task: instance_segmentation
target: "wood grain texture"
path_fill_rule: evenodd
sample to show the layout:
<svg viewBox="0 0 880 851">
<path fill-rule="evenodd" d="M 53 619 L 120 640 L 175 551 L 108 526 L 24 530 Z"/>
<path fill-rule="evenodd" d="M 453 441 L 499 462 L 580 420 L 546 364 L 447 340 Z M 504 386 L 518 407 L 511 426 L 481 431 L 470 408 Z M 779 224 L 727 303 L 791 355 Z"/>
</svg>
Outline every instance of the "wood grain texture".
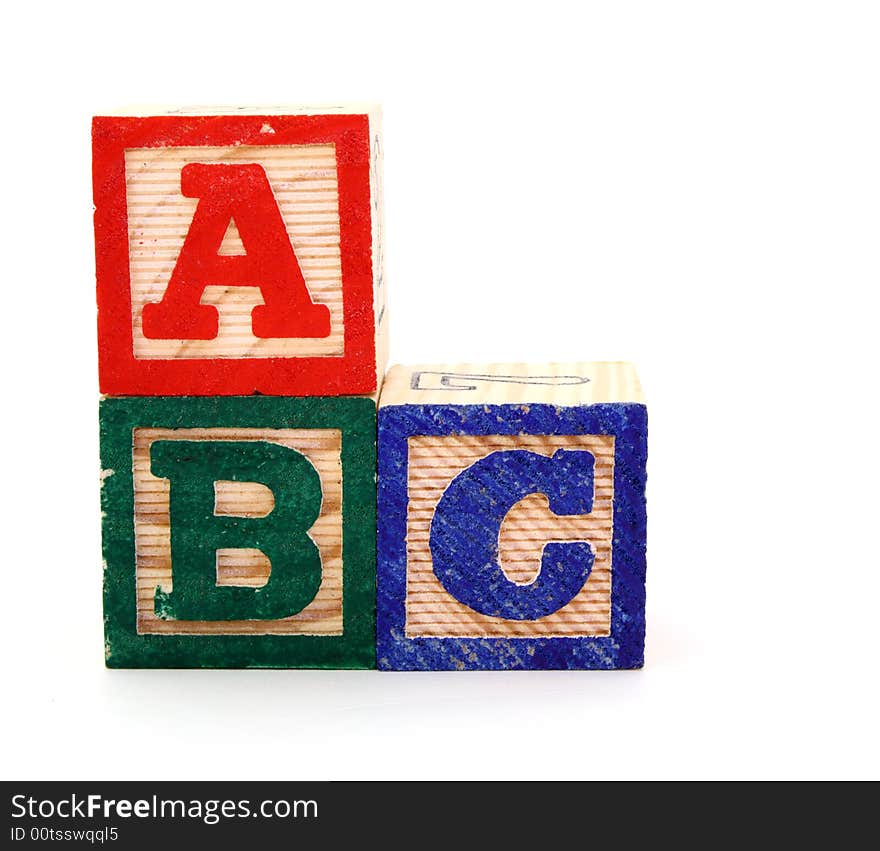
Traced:
<svg viewBox="0 0 880 851">
<path fill-rule="evenodd" d="M 335 145 L 300 145 L 296 146 L 168 147 L 129 149 L 125 154 L 134 355 L 140 359 L 194 358 L 242 358 L 334 356 L 342 355 L 344 327 L 337 167 Z M 151 339 L 144 336 L 142 326 L 143 306 L 162 300 L 199 200 L 181 194 L 181 171 L 186 164 L 199 162 L 256 163 L 264 167 L 312 301 L 329 307 L 331 335 L 324 338 L 257 338 L 250 327 L 253 308 L 263 302 L 259 287 L 207 287 L 201 302 L 218 308 L 220 330 L 215 338 L 206 340 Z M 233 222 L 224 238 L 219 254 L 244 254 L 244 250 Z"/>
<path fill-rule="evenodd" d="M 375 335 L 376 383 L 376 399 L 381 390 L 387 368 L 390 342 L 387 291 L 385 275 L 384 237 L 385 223 L 384 200 L 384 160 L 382 138 L 379 129 L 379 119 L 377 115 L 371 115 L 370 127 L 371 131 L 371 148 L 370 171 L 372 206 L 371 222 L 373 251 L 372 258 L 373 264 Z"/>
<path fill-rule="evenodd" d="M 614 487 L 614 436 L 597 435 L 548 436 L 512 435 L 410 436 L 408 443 L 408 499 L 406 537 L 406 609 L 405 632 L 407 637 L 574 637 L 610 635 L 611 620 L 611 557 Z M 436 505 L 454 477 L 483 457 L 498 450 L 523 449 L 550 457 L 557 449 L 588 450 L 595 458 L 593 507 L 591 513 L 580 516 L 558 516 L 549 511 L 547 497 L 536 493 L 520 501 L 506 516 L 499 534 L 500 563 L 508 579 L 520 585 L 533 581 L 540 568 L 544 545 L 550 542 L 585 541 L 591 545 L 595 559 L 591 574 L 580 593 L 563 608 L 538 620 L 516 621 L 482 615 L 457 600 L 445 590 L 434 574 L 429 544 L 430 528 Z"/>
<path fill-rule="evenodd" d="M 343 630 L 342 592 L 343 588 L 341 431 L 333 429 L 196 428 L 179 429 L 135 428 L 133 432 L 133 465 L 137 606 L 137 633 L 170 634 L 341 635 Z M 159 619 L 154 612 L 154 599 L 157 586 L 169 592 L 173 585 L 169 514 L 170 483 L 150 473 L 150 447 L 155 440 L 269 441 L 296 450 L 308 458 L 320 475 L 323 497 L 320 515 L 308 533 L 319 549 L 324 577 L 313 601 L 297 614 L 284 619 L 255 621 L 172 621 Z M 275 507 L 272 491 L 258 483 L 217 481 L 215 485 L 215 514 L 263 517 Z M 254 549 L 221 549 L 217 551 L 217 585 L 262 586 L 269 578 L 270 562 L 262 552 Z"/>
<path fill-rule="evenodd" d="M 645 403 L 642 389 L 633 364 L 621 362 L 575 362 L 539 364 L 519 363 L 479 364 L 466 363 L 399 365 L 392 367 L 385 378 L 379 406 L 439 404 L 443 405 L 544 403 L 565 406 L 620 402 Z"/>
</svg>

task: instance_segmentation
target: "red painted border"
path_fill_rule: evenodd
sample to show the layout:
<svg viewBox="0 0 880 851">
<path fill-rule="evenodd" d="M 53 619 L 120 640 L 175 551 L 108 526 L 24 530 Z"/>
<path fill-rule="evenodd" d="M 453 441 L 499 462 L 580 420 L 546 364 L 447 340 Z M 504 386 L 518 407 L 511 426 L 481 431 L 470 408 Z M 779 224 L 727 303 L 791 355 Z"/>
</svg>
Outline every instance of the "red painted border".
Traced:
<svg viewBox="0 0 880 851">
<path fill-rule="evenodd" d="M 368 115 L 341 115 L 303 116 L 221 116 L 95 117 L 92 124 L 100 390 L 107 395 L 340 395 L 372 393 L 376 388 L 375 322 L 373 300 L 370 186 L 370 135 Z M 344 353 L 341 357 L 173 359 L 134 359 L 133 348 L 124 153 L 127 148 L 179 146 L 285 145 L 335 143 L 339 183 L 340 243 L 343 287 Z M 260 132 L 265 123 L 271 123 L 274 135 Z"/>
</svg>

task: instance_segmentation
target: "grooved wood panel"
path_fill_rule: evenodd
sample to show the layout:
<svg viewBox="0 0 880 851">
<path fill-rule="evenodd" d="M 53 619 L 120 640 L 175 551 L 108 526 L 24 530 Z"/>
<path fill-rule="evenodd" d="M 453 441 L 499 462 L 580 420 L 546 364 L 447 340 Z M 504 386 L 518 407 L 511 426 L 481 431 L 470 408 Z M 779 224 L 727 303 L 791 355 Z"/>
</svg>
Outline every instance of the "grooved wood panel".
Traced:
<svg viewBox="0 0 880 851">
<path fill-rule="evenodd" d="M 409 637 L 497 637 L 606 636 L 610 634 L 614 479 L 614 436 L 589 435 L 563 436 L 455 436 L 410 437 L 408 445 L 407 564 L 405 634 Z M 463 470 L 496 450 L 524 449 L 550 457 L 559 448 L 588 450 L 595 457 L 593 510 L 584 516 L 557 516 L 549 510 L 547 499 L 543 494 L 532 494 L 515 505 L 504 519 L 499 536 L 500 565 L 510 580 L 523 585 L 534 579 L 540 568 L 544 545 L 549 542 L 587 541 L 593 549 L 594 563 L 591 574 L 581 591 L 570 603 L 552 614 L 533 621 L 515 621 L 483 615 L 460 603 L 445 590 L 433 572 L 429 542 L 430 528 L 435 508 L 448 484 Z"/>
<path fill-rule="evenodd" d="M 141 359 L 337 356 L 343 355 L 343 316 L 337 169 L 335 145 L 208 147 L 167 147 L 127 149 L 125 157 L 134 356 Z M 145 338 L 142 328 L 143 305 L 162 299 L 199 200 L 181 195 L 180 178 L 183 165 L 194 162 L 258 163 L 265 169 L 312 300 L 330 308 L 331 334 L 325 338 L 257 338 L 251 328 L 251 311 L 264 301 L 258 287 L 207 286 L 201 302 L 218 307 L 220 333 L 212 340 L 161 340 Z M 228 229 L 219 254 L 242 254 L 243 247 L 234 224 Z"/>
<path fill-rule="evenodd" d="M 570 363 L 421 364 L 393 366 L 385 378 L 380 401 L 380 406 L 414 404 L 517 404 L 540 403 L 564 406 L 619 402 L 645 403 L 642 390 L 634 365 L 623 362 L 574 362 Z"/>
<path fill-rule="evenodd" d="M 384 217 L 383 150 L 376 117 L 371 115 L 371 186 L 372 208 L 371 223 L 373 251 L 373 282 L 376 349 L 377 389 L 381 390 L 387 366 L 389 351 L 389 323 L 387 307 L 387 288 L 385 280 L 384 243 L 385 215 Z"/>
<path fill-rule="evenodd" d="M 341 431 L 333 429 L 196 428 L 184 429 L 137 428 L 133 432 L 133 465 L 138 633 L 185 634 L 274 634 L 341 635 L 343 631 L 342 592 L 343 588 Z M 153 610 L 156 586 L 170 592 L 173 586 L 169 515 L 170 482 L 150 473 L 150 446 L 155 440 L 185 440 L 269 441 L 294 449 L 308 458 L 320 475 L 323 496 L 321 511 L 309 534 L 319 549 L 324 577 L 314 600 L 300 612 L 288 618 L 264 621 L 170 621 L 157 618 Z M 258 483 L 219 481 L 215 483 L 215 513 L 257 517 L 267 515 L 274 506 L 274 497 L 269 489 Z M 258 587 L 267 582 L 271 566 L 266 556 L 258 549 L 217 549 L 217 585 L 242 585 Z"/>
</svg>

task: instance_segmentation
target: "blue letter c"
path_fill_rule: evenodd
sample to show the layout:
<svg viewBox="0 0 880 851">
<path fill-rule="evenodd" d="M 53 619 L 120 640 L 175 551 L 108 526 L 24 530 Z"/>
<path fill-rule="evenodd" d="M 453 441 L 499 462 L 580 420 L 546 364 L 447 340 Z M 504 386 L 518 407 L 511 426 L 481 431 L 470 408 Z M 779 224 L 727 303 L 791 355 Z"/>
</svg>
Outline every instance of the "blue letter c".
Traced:
<svg viewBox="0 0 880 851">
<path fill-rule="evenodd" d="M 590 574 L 595 559 L 588 542 L 549 542 L 544 547 L 540 571 L 534 581 L 526 585 L 520 585 L 508 579 L 499 563 L 498 540 L 502 522 L 509 511 L 519 501 L 530 494 L 542 493 L 547 496 L 550 509 L 556 515 L 584 515 L 592 511 L 594 458 L 590 452 L 559 449 L 551 458 L 525 450 L 496 451 L 477 461 L 454 478 L 437 504 L 430 529 L 430 547 L 434 573 L 445 589 L 458 600 L 481 614 L 513 620 L 534 620 L 551 614 L 569 603 L 582 589 Z"/>
</svg>

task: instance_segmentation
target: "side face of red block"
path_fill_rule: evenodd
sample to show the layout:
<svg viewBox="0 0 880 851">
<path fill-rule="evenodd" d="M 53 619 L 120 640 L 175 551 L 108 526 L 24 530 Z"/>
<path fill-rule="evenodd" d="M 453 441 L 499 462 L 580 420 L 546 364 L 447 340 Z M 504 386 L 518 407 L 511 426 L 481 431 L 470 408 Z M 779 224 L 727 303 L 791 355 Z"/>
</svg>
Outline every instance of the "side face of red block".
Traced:
<svg viewBox="0 0 880 851">
<path fill-rule="evenodd" d="M 97 117 L 92 121 L 100 387 L 108 395 L 341 395 L 373 393 L 384 367 L 384 296 L 381 273 L 378 120 L 373 113 L 330 112 L 326 114 L 192 115 Z"/>
</svg>

